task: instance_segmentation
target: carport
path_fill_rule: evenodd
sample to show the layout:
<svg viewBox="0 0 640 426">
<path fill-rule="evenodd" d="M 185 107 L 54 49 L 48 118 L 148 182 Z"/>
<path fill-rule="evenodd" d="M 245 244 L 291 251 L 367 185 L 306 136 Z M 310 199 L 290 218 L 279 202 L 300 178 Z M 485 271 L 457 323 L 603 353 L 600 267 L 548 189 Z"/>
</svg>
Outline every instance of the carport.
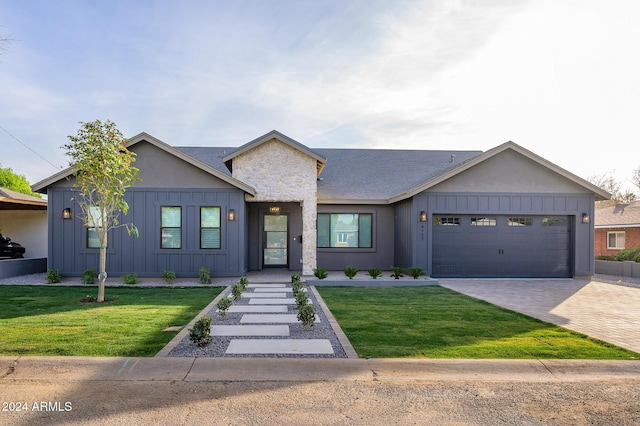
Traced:
<svg viewBox="0 0 640 426">
<path fill-rule="evenodd" d="M 47 267 L 47 201 L 42 199 L 0 187 L 0 226 L 2 234 L 25 246 L 27 251 L 24 259 L 0 259 L 0 278 L 33 273 L 45 272 Z"/>
</svg>

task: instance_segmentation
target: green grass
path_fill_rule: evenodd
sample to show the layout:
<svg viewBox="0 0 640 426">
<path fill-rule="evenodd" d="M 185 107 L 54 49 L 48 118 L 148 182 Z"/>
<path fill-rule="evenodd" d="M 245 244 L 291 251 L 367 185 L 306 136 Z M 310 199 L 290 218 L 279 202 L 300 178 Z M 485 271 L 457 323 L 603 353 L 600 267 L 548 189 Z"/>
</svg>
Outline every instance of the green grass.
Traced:
<svg viewBox="0 0 640 426">
<path fill-rule="evenodd" d="M 85 303 L 80 299 L 97 296 L 97 289 L 84 287 L 6 286 L 0 286 L 0 355 L 53 355 L 78 356 L 153 356 L 178 333 L 162 331 L 169 326 L 185 326 L 222 291 L 222 287 L 192 288 L 106 288 L 105 298 L 114 300 L 103 303 Z"/>
<path fill-rule="evenodd" d="M 422 287 L 388 287 L 384 288 L 342 287 L 317 287 L 318 290 L 360 357 L 389 358 L 485 358 L 539 359 L 640 359 L 639 354 L 536 319 L 477 300 L 438 286 Z"/>
</svg>

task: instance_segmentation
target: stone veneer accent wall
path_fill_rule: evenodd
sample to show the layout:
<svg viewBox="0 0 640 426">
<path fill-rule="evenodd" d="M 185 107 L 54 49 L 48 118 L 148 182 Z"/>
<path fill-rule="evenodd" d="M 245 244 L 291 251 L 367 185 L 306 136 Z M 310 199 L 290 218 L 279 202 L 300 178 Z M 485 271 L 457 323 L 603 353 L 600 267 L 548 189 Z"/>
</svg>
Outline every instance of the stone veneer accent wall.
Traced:
<svg viewBox="0 0 640 426">
<path fill-rule="evenodd" d="M 254 197 L 246 194 L 246 202 L 299 202 L 302 207 L 303 234 L 303 244 L 302 251 L 304 275 L 312 275 L 316 265 L 316 230 L 317 208 L 317 160 L 280 141 L 273 139 L 233 158 L 233 176 L 256 189 L 257 195 Z"/>
</svg>

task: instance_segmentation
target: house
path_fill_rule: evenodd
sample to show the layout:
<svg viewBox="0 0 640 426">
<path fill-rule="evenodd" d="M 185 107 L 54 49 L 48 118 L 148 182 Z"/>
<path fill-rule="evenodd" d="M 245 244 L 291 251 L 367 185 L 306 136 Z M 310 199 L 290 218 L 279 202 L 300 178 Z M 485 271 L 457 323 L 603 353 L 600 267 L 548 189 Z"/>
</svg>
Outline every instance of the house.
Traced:
<svg viewBox="0 0 640 426">
<path fill-rule="evenodd" d="M 317 267 L 340 271 L 348 265 L 362 269 L 418 266 L 434 277 L 564 277 L 593 275 L 594 200 L 607 199 L 610 194 L 510 141 L 487 151 L 342 149 L 312 149 L 274 130 L 240 147 L 173 147 L 144 132 L 128 140 L 127 147 L 136 153 L 142 181 L 126 192 L 130 211 L 123 221 L 135 223 L 140 232 L 139 237 L 128 236 L 124 230 L 113 230 L 109 240 L 107 269 L 111 276 L 135 272 L 140 276 L 159 276 L 166 268 L 181 276 L 196 276 L 200 267 L 208 267 L 216 276 L 238 276 L 247 272 L 269 268 L 285 268 L 308 275 Z M 78 206 L 74 204 L 71 171 L 67 169 L 34 185 L 35 191 L 49 194 L 49 265 L 64 275 L 81 275 L 85 269 L 97 267 L 99 254 L 91 231 L 77 216 Z M 71 212 L 64 220 L 62 211 Z"/>
<path fill-rule="evenodd" d="M 602 255 L 605 256 L 615 255 L 621 250 L 627 248 L 632 248 L 640 245 L 640 201 L 636 201 L 628 204 L 618 204 L 604 208 L 596 209 L 594 218 L 595 236 L 594 252 L 596 256 Z"/>
</svg>

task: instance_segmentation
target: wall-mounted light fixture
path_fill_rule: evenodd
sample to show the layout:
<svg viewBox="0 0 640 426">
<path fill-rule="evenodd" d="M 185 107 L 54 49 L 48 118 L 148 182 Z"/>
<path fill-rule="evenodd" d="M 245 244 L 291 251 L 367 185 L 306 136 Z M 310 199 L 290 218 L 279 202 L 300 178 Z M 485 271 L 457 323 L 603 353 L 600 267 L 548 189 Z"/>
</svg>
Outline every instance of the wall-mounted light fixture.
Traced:
<svg viewBox="0 0 640 426">
<path fill-rule="evenodd" d="M 590 217 L 588 213 L 582 213 L 581 222 L 584 224 L 588 224 L 590 221 Z"/>
<path fill-rule="evenodd" d="M 420 222 L 426 222 L 427 220 L 427 213 L 425 211 L 421 211 L 420 214 L 419 218 Z"/>
<path fill-rule="evenodd" d="M 72 215 L 71 208 L 64 208 L 62 212 L 62 218 L 65 219 L 71 219 L 72 217 Z"/>
<path fill-rule="evenodd" d="M 230 209 L 228 212 L 228 220 L 231 221 L 235 221 L 236 216 L 235 215 L 235 211 L 234 209 Z"/>
</svg>

